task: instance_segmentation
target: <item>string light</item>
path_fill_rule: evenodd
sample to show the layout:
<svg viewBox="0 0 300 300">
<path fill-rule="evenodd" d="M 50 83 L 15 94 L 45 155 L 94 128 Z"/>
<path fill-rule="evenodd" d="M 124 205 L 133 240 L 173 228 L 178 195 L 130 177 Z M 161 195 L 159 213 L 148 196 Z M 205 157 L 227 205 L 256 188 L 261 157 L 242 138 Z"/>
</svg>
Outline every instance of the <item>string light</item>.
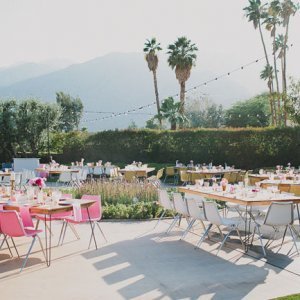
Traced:
<svg viewBox="0 0 300 300">
<path fill-rule="evenodd" d="M 258 59 L 257 59 L 230 71 L 222 74 L 214 78 L 204 82 L 185 90 L 185 94 L 193 90 L 195 90 L 210 83 L 218 80 L 233 73 L 243 70 L 251 65 L 259 62 L 260 61 L 265 59 L 265 56 L 262 57 Z M 147 104 L 134 109 L 119 113 L 113 112 L 104 112 L 84 111 L 84 113 L 88 113 L 107 114 L 112 114 L 109 116 L 98 118 L 96 118 L 92 120 L 83 120 L 82 123 L 99 121 L 119 116 L 131 114 L 136 112 L 136 110 L 141 110 L 146 108 L 150 108 L 152 106 L 156 104 L 156 102 L 152 102 L 151 104 Z M 177 94 L 168 97 L 177 97 L 179 96 L 178 92 Z M 291 44 L 290 47 L 293 47 L 293 44 Z M 153 114 L 148 114 L 151 115 L 155 115 Z M 231 115 L 228 117 L 231 118 Z M 166 96 L 164 99 L 167 98 Z M 203 94 L 206 95 L 208 94 Z"/>
</svg>

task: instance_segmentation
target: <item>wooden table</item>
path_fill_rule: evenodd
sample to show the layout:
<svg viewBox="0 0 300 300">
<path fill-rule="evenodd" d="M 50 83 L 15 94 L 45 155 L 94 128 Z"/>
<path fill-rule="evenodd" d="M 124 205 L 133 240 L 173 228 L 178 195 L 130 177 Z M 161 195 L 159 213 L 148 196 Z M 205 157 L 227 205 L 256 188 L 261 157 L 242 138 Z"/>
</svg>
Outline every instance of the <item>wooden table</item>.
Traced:
<svg viewBox="0 0 300 300">
<path fill-rule="evenodd" d="M 11 176 L 11 172 L 0 172 L 0 177 L 9 176 Z"/>
<path fill-rule="evenodd" d="M 231 194 L 227 192 L 219 191 L 213 191 L 212 187 L 204 188 L 199 188 L 187 186 L 185 187 L 178 187 L 179 192 L 191 194 L 199 195 L 205 198 L 244 205 L 246 214 L 245 221 L 245 248 L 247 253 L 250 246 L 250 226 L 252 217 L 251 210 L 251 206 L 265 206 L 269 205 L 273 202 L 292 202 L 297 205 L 297 210 L 299 222 L 300 222 L 299 206 L 298 205 L 300 202 L 300 197 L 295 196 L 288 194 L 275 194 L 271 198 L 267 192 L 264 197 L 264 194 L 257 193 L 257 197 L 250 197 L 244 196 L 237 194 Z M 247 217 L 249 213 L 249 218 Z"/>
<path fill-rule="evenodd" d="M 133 172 L 135 177 L 147 177 L 148 175 L 148 173 L 152 172 L 156 169 L 154 168 L 136 168 L 128 169 L 124 168 L 126 169 L 121 169 L 120 172 L 124 174 L 124 173 L 129 172 Z"/>
<path fill-rule="evenodd" d="M 48 169 L 40 168 L 36 168 L 35 171 L 38 172 L 43 172 L 55 175 L 58 175 L 62 173 L 69 172 L 74 173 L 78 173 L 79 171 L 79 169 Z"/>
<path fill-rule="evenodd" d="M 67 205 L 58 205 L 60 204 L 54 205 L 51 204 L 47 205 L 40 205 L 32 201 L 28 204 L 30 213 L 35 214 L 41 214 L 45 216 L 45 229 L 44 227 L 45 234 L 46 256 L 46 261 L 48 268 L 51 263 L 51 227 L 52 215 L 59 213 L 71 211 L 73 210 L 73 204 Z M 93 237 L 96 249 L 97 249 L 97 244 L 96 239 L 94 233 L 94 229 L 91 220 L 90 221 L 89 207 L 96 202 L 93 200 L 85 200 L 70 199 L 66 200 L 71 203 L 80 203 L 82 208 L 86 208 L 91 228 L 92 236 Z M 13 210 L 20 211 L 21 204 L 16 203 L 4 204 L 4 210 Z M 49 225 L 47 225 L 47 220 L 49 220 Z M 49 237 L 47 231 L 49 227 Z"/>
</svg>

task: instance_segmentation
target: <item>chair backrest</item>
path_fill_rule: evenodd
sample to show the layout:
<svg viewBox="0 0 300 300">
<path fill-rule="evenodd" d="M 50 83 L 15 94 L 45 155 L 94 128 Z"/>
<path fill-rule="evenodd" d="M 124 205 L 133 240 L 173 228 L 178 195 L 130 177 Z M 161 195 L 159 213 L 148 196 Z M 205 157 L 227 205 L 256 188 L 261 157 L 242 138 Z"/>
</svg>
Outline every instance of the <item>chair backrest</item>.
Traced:
<svg viewBox="0 0 300 300">
<path fill-rule="evenodd" d="M 166 190 L 160 190 L 159 188 L 158 193 L 158 200 L 161 206 L 162 206 L 166 209 L 170 210 L 174 210 L 174 207 Z"/>
<path fill-rule="evenodd" d="M 216 202 L 210 201 L 212 202 L 203 202 L 204 213 L 205 215 L 206 220 L 216 225 L 222 225 L 222 220 L 220 216 Z"/>
<path fill-rule="evenodd" d="M 0 211 L 0 217 L 1 229 L 4 234 L 13 237 L 18 237 L 25 236 L 26 234 L 24 230 L 24 225 L 23 227 L 22 221 L 17 212 L 13 210 L 9 211 Z"/>
<path fill-rule="evenodd" d="M 80 173 L 80 177 L 79 177 L 81 181 L 86 181 L 87 180 L 87 176 L 89 172 L 88 171 L 87 169 L 83 169 L 78 173 Z"/>
<path fill-rule="evenodd" d="M 93 200 L 96 202 L 93 204 L 88 208 L 89 212 L 90 218 L 94 220 L 100 220 L 102 216 L 101 197 L 97 195 L 84 195 L 80 198 L 83 200 Z M 87 209 L 86 208 L 82 208 L 81 210 L 82 214 L 82 220 L 88 221 L 86 220 L 90 219 L 88 217 Z"/>
<path fill-rule="evenodd" d="M 189 216 L 189 215 L 185 199 L 184 199 L 180 193 L 174 193 L 173 196 L 174 207 L 176 211 L 177 212 L 182 215 L 185 216 Z"/>
<path fill-rule="evenodd" d="M 272 226 L 281 226 L 291 224 L 293 223 L 293 203 L 291 202 L 273 202 L 269 207 L 266 215 L 264 220 L 264 224 Z"/>
<path fill-rule="evenodd" d="M 131 182 L 135 179 L 136 171 L 127 171 L 124 173 L 124 177 L 127 182 Z"/>
<path fill-rule="evenodd" d="M 183 182 L 188 182 L 190 179 L 190 177 L 188 173 L 186 172 L 188 171 L 180 171 L 180 181 Z"/>
<path fill-rule="evenodd" d="M 102 175 L 104 172 L 104 170 L 102 166 L 95 166 L 94 169 L 93 174 L 96 175 Z"/>
<path fill-rule="evenodd" d="M 205 220 L 204 212 L 203 207 L 203 201 L 196 198 L 188 197 L 187 199 L 186 197 L 186 201 L 189 214 L 190 217 L 197 219 Z"/>
<path fill-rule="evenodd" d="M 300 185 L 291 185 L 290 188 L 290 193 L 292 193 L 296 195 L 296 196 L 300 196 Z"/>
<path fill-rule="evenodd" d="M 281 183 L 278 185 L 278 189 L 282 192 L 288 192 L 286 193 L 290 192 L 290 184 L 285 184 Z"/>
<path fill-rule="evenodd" d="M 29 227 L 34 228 L 34 223 L 33 225 L 32 217 L 30 213 L 29 207 L 27 206 L 21 206 L 20 208 L 20 212 L 19 214 L 22 220 L 24 228 L 25 227 Z"/>
<path fill-rule="evenodd" d="M 166 167 L 166 170 L 165 171 L 167 176 L 174 176 L 175 174 L 175 168 L 173 167 Z"/>
<path fill-rule="evenodd" d="M 164 170 L 164 168 L 160 169 L 157 171 L 156 178 L 158 179 L 162 178 Z"/>
</svg>

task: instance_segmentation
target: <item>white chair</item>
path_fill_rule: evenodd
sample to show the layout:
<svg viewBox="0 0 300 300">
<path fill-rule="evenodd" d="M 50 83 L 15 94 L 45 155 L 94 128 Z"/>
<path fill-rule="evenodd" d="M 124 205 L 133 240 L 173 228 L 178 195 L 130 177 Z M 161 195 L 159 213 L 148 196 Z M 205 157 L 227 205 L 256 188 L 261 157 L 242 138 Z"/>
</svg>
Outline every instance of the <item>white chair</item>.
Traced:
<svg viewBox="0 0 300 300">
<path fill-rule="evenodd" d="M 204 231 L 206 230 L 205 226 L 203 222 L 204 221 L 206 220 L 205 217 L 203 209 L 203 201 L 205 201 L 205 199 L 200 196 L 196 195 L 185 194 L 185 196 L 188 212 L 191 219 L 189 225 L 183 234 L 181 239 L 185 238 L 187 234 L 193 226 L 196 221 L 199 221 Z"/>
<path fill-rule="evenodd" d="M 185 199 L 182 197 L 180 193 L 174 193 L 173 196 L 173 201 L 175 210 L 177 214 L 176 215 L 173 221 L 166 232 L 167 234 L 173 229 L 177 222 L 178 221 L 180 226 L 180 224 L 182 217 L 186 218 L 189 227 L 190 222 L 189 221 L 189 214 L 186 203 Z"/>
<path fill-rule="evenodd" d="M 59 183 L 65 184 L 64 185 L 68 186 L 72 185 L 72 183 L 73 181 L 71 172 L 64 172 L 60 173 L 57 183 L 58 182 Z"/>
<path fill-rule="evenodd" d="M 217 255 L 225 243 L 230 234 L 234 231 L 236 231 L 242 244 L 242 245 L 244 249 L 244 244 L 239 231 L 238 227 L 239 223 L 238 221 L 227 218 L 222 218 L 219 213 L 217 205 L 215 202 L 203 202 L 204 213 L 205 215 L 206 220 L 210 222 L 209 226 L 208 227 L 196 246 L 200 248 L 200 247 L 206 236 L 208 236 L 209 230 L 213 227 L 211 226 L 215 225 L 220 228 L 220 226 L 225 226 L 229 231 L 225 236 L 222 241 L 217 253 Z"/>
<path fill-rule="evenodd" d="M 166 190 L 160 190 L 159 188 L 158 193 L 158 198 L 159 206 L 160 204 L 163 208 L 163 211 L 161 215 L 154 228 L 156 228 L 164 216 L 167 210 L 172 211 L 174 211 L 174 206 Z"/>
<path fill-rule="evenodd" d="M 94 168 L 93 175 L 95 175 L 101 177 L 104 173 L 104 168 L 101 166 L 95 166 Z"/>
<path fill-rule="evenodd" d="M 279 232 L 280 226 L 285 228 L 280 248 L 282 247 L 286 234 L 288 228 L 289 230 L 295 247 L 298 254 L 299 252 L 296 241 L 295 232 L 295 228 L 293 227 L 294 215 L 294 208 L 292 202 L 273 202 L 269 207 L 265 217 L 263 221 L 255 220 L 255 225 L 253 234 L 252 239 L 252 243 L 256 231 L 257 231 L 261 246 L 264 256 L 266 256 L 265 248 L 269 245 L 270 240 L 275 240 Z M 263 245 L 260 229 L 262 225 L 268 226 L 273 228 L 274 230 L 273 236 L 267 241 L 266 245 Z"/>
</svg>

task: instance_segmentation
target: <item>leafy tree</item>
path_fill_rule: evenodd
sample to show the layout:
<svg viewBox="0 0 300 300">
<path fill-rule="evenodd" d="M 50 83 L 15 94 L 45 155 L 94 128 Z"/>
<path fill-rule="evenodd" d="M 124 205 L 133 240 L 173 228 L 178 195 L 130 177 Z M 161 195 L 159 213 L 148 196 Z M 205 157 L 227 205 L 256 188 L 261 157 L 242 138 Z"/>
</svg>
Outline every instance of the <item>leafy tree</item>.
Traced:
<svg viewBox="0 0 300 300">
<path fill-rule="evenodd" d="M 1 101 L 0 104 L 0 141 L 1 145 L 0 152 L 0 156 L 2 161 L 9 161 L 12 157 L 16 156 L 17 148 L 17 137 L 16 118 L 18 106 L 15 100 L 9 100 L 5 101 Z"/>
<path fill-rule="evenodd" d="M 28 152 L 32 153 L 35 157 L 42 150 L 46 143 L 47 133 L 53 130 L 57 126 L 60 115 L 60 110 L 58 106 L 54 104 L 43 103 L 35 99 L 30 99 L 23 101 L 19 104 L 17 113 L 16 118 L 17 138 L 20 149 L 20 151 L 24 154 Z"/>
<path fill-rule="evenodd" d="M 175 100 L 171 97 L 167 97 L 162 103 L 161 108 L 161 112 L 162 118 L 168 120 L 171 126 L 171 130 L 176 130 L 177 126 L 177 124 L 181 125 L 188 122 L 188 120 L 186 116 L 181 112 L 181 103 L 179 102 L 175 102 Z"/>
<path fill-rule="evenodd" d="M 78 130 L 81 118 L 82 118 L 83 110 L 83 106 L 82 102 L 80 98 L 74 98 L 69 95 L 70 94 L 65 94 L 62 92 L 57 92 L 56 95 L 56 100 L 57 104 L 61 107 L 61 115 L 59 121 L 58 129 L 62 131 L 69 132 L 74 130 Z"/>
<path fill-rule="evenodd" d="M 176 77 L 179 82 L 180 86 L 180 110 L 181 114 L 184 114 L 185 96 L 185 86 L 186 82 L 189 78 L 191 73 L 192 66 L 194 66 L 196 61 L 197 56 L 195 52 L 199 49 L 190 40 L 185 37 L 179 37 L 174 43 L 169 45 L 167 54 L 169 55 L 168 62 L 170 67 L 175 70 Z"/>
<path fill-rule="evenodd" d="M 291 82 L 289 86 L 287 98 L 287 110 L 289 114 L 292 121 L 299 125 L 300 125 L 300 80 L 297 81 L 292 78 L 291 77 Z"/>
<path fill-rule="evenodd" d="M 128 127 L 129 130 L 134 130 L 138 129 L 138 127 L 136 123 L 132 120 L 131 121 L 131 122 Z"/>
<path fill-rule="evenodd" d="M 231 127 L 264 127 L 269 126 L 270 112 L 270 108 L 268 104 L 268 95 L 264 93 L 248 100 L 238 102 L 225 112 L 225 122 L 226 126 Z"/>
<path fill-rule="evenodd" d="M 157 82 L 157 76 L 158 58 L 157 53 L 162 50 L 159 43 L 156 42 L 156 38 L 152 38 L 151 40 L 147 39 L 146 43 L 144 44 L 144 48 L 143 50 L 145 54 L 145 58 L 148 64 L 148 66 L 149 70 L 153 73 L 153 77 L 155 93 L 157 110 L 158 117 L 160 114 L 160 106 L 158 89 Z M 159 118 L 160 126 L 161 124 L 161 118 Z"/>
<path fill-rule="evenodd" d="M 187 105 L 186 111 L 186 115 L 189 120 L 189 124 L 191 128 L 196 128 L 200 127 L 205 128 L 218 128 L 222 126 L 224 122 L 224 114 L 222 105 L 219 106 L 211 101 L 213 100 L 206 98 L 199 100 L 195 100 Z"/>
<path fill-rule="evenodd" d="M 146 125 L 145 127 L 149 129 L 159 129 L 162 127 L 156 122 L 157 120 L 158 119 L 154 117 L 146 121 Z M 161 119 L 160 121 L 162 121 Z"/>
</svg>

